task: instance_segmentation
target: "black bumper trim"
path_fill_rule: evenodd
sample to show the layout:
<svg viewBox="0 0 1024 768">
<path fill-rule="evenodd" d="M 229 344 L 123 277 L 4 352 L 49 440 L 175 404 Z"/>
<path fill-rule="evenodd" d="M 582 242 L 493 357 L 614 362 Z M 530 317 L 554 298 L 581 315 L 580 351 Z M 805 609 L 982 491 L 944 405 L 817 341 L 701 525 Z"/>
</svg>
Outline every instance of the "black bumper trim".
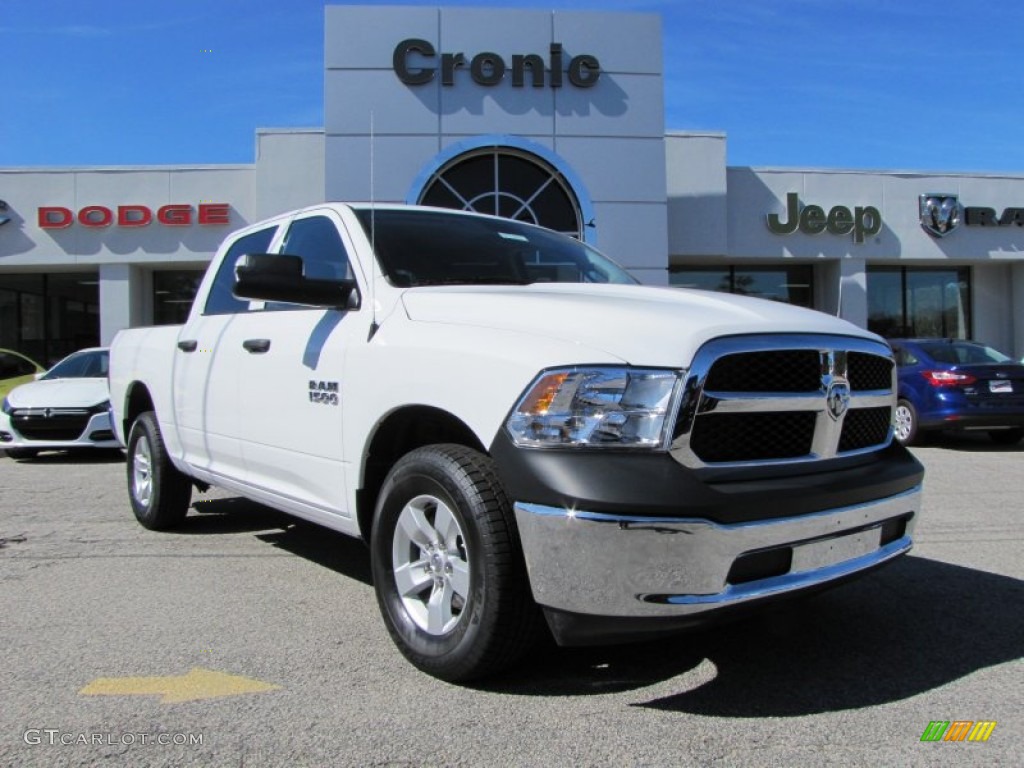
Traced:
<svg viewBox="0 0 1024 768">
<path fill-rule="evenodd" d="M 869 502 L 898 494 L 921 485 L 924 469 L 909 451 L 895 443 L 880 452 L 863 457 L 855 465 L 837 459 L 830 470 L 815 464 L 788 467 L 785 475 L 761 474 L 757 468 L 729 474 L 728 479 L 685 467 L 666 454 L 522 449 L 514 445 L 503 430 L 491 445 L 491 452 L 511 498 L 515 501 L 616 514 L 698 518 L 728 524 L 796 516 Z"/>
</svg>

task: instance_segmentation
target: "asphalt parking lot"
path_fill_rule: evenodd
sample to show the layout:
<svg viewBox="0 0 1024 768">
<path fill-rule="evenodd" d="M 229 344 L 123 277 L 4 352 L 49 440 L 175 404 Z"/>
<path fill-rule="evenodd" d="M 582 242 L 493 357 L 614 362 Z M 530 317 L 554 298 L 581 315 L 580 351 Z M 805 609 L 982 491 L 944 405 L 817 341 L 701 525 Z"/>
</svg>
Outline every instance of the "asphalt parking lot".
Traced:
<svg viewBox="0 0 1024 768">
<path fill-rule="evenodd" d="M 0 457 L 0 655 L 4 677 L 0 718 L 0 765 L 467 766 L 1019 765 L 1024 741 L 1024 538 L 1021 532 L 1024 447 L 1007 450 L 969 436 L 914 449 L 927 467 L 925 506 L 913 554 L 876 573 L 775 613 L 657 643 L 599 649 L 540 648 L 522 667 L 485 685 L 458 688 L 423 675 L 404 661 L 385 634 L 370 582 L 368 553 L 361 544 L 220 492 L 194 497 L 194 510 L 178 533 L 150 533 L 136 524 L 127 505 L 121 456 L 69 457 L 53 454 L 23 463 Z M 986 742 L 921 742 L 931 721 L 995 721 Z"/>
</svg>

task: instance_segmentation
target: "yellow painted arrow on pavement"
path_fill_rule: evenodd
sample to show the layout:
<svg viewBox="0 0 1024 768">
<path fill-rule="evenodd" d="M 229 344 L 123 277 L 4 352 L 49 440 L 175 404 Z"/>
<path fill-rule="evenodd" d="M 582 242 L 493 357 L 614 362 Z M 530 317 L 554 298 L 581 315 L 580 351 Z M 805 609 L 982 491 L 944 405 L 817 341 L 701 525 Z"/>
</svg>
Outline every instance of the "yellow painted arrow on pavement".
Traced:
<svg viewBox="0 0 1024 768">
<path fill-rule="evenodd" d="M 177 703 L 268 691 L 281 688 L 279 686 L 248 678 L 200 668 L 194 668 L 185 675 L 169 676 L 110 678 L 97 678 L 78 692 L 82 695 L 111 695 L 115 696 L 138 695 L 162 695 L 162 703 Z"/>
</svg>

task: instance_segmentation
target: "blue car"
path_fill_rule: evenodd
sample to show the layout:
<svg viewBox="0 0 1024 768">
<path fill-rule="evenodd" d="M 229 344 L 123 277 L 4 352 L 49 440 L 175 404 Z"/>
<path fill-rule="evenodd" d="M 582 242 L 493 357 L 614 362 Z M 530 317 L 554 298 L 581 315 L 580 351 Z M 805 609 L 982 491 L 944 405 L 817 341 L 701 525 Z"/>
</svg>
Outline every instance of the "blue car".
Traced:
<svg viewBox="0 0 1024 768">
<path fill-rule="evenodd" d="M 956 430 L 979 429 L 986 431 L 996 444 L 1014 445 L 1024 438 L 1024 366 L 1004 354 L 981 343 L 951 339 L 889 339 L 897 361 L 898 401 L 895 416 L 895 437 L 901 444 L 910 445 L 926 430 Z"/>
</svg>

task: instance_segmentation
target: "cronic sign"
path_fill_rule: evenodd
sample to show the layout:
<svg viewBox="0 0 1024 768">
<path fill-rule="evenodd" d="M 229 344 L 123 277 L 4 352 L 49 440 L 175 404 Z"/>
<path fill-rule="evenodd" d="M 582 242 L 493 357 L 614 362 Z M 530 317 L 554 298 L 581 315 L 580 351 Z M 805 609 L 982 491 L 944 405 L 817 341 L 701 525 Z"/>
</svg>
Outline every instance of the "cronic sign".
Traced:
<svg viewBox="0 0 1024 768">
<path fill-rule="evenodd" d="M 442 86 L 454 86 L 456 82 L 456 71 L 467 69 L 472 81 L 483 86 L 496 86 L 504 80 L 507 73 L 511 72 L 510 82 L 513 87 L 525 87 L 527 83 L 534 88 L 550 87 L 559 88 L 563 86 L 563 77 L 567 77 L 569 83 L 575 87 L 588 88 L 597 84 L 601 73 L 600 63 L 595 56 L 584 54 L 571 57 L 566 67 L 562 44 L 555 42 L 550 45 L 548 63 L 538 54 L 513 54 L 509 63 L 499 54 L 492 52 L 482 52 L 470 57 L 461 52 L 438 52 L 428 40 L 409 38 L 398 43 L 393 52 L 393 68 L 400 81 L 407 85 L 424 85 L 434 80 L 440 69 Z"/>
</svg>

